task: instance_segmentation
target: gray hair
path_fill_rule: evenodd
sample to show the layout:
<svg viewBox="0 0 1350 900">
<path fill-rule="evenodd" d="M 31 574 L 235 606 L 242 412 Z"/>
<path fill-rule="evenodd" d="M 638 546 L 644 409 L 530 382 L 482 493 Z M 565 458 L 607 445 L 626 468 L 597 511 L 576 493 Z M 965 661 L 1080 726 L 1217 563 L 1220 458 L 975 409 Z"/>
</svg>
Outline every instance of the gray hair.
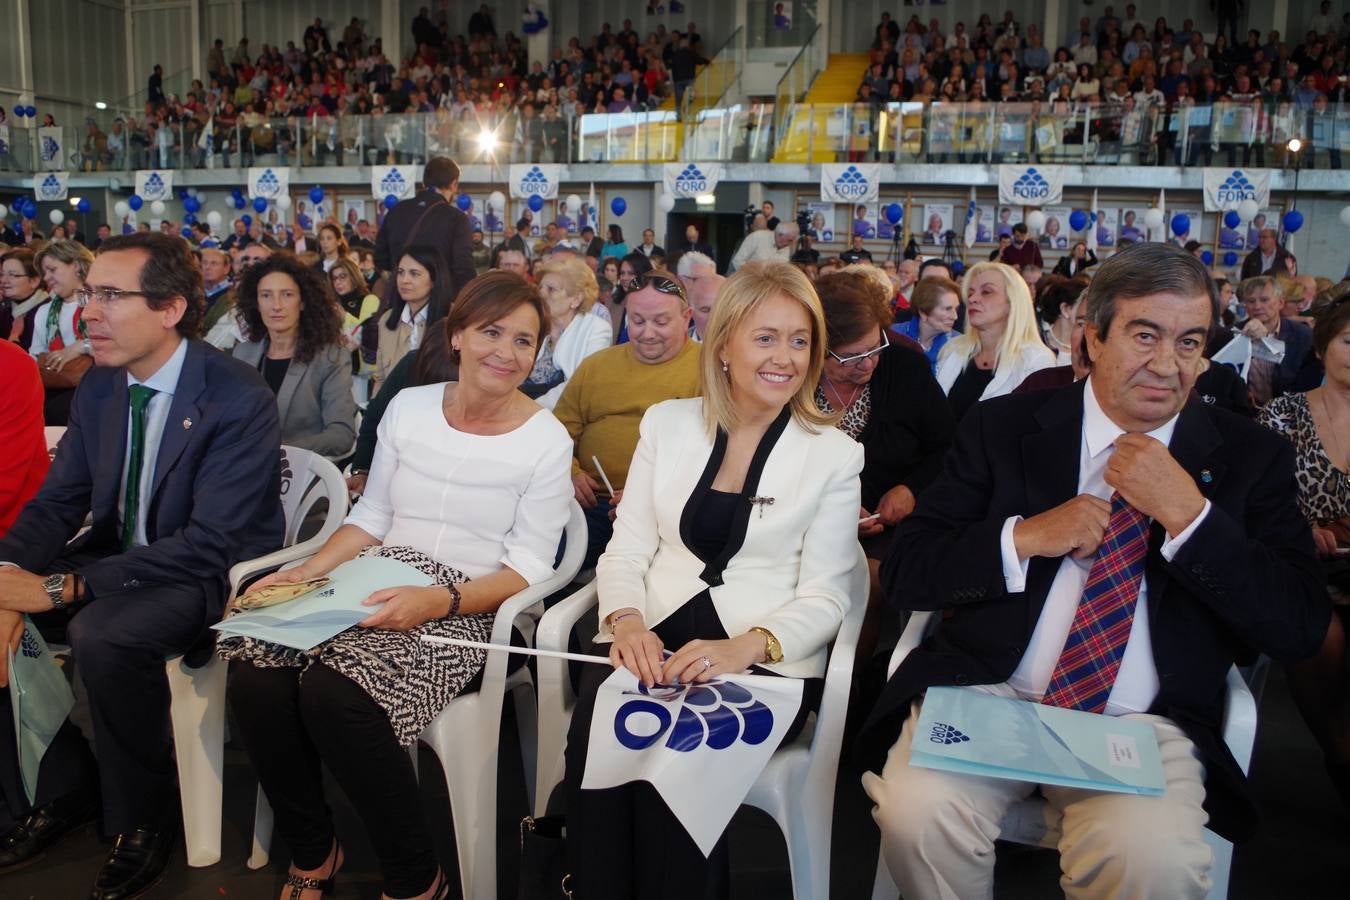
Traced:
<svg viewBox="0 0 1350 900">
<path fill-rule="evenodd" d="M 704 266 L 716 269 L 716 263 L 706 255 L 697 251 L 689 251 L 680 255 L 677 265 L 677 274 L 684 278 L 694 277 L 693 272 L 696 266 Z"/>
<path fill-rule="evenodd" d="M 1237 293 L 1240 301 L 1245 303 L 1256 293 L 1268 287 L 1273 289 L 1277 298 L 1284 299 L 1283 292 L 1280 287 L 1278 280 L 1274 277 L 1268 276 L 1255 276 L 1242 280 L 1237 287 Z"/>
<path fill-rule="evenodd" d="M 795 221 L 781 221 L 775 229 L 775 234 L 783 236 L 789 236 L 795 240 L 799 233 L 798 227 Z"/>
<path fill-rule="evenodd" d="M 1203 263 L 1193 255 L 1169 243 L 1148 242 L 1134 244 L 1112 256 L 1101 265 L 1084 293 L 1086 320 L 1095 327 L 1101 340 L 1107 337 L 1119 300 L 1140 298 L 1159 293 L 1169 293 L 1185 297 L 1204 296 L 1209 300 L 1212 326 L 1219 321 L 1220 310 L 1218 289 Z"/>
</svg>

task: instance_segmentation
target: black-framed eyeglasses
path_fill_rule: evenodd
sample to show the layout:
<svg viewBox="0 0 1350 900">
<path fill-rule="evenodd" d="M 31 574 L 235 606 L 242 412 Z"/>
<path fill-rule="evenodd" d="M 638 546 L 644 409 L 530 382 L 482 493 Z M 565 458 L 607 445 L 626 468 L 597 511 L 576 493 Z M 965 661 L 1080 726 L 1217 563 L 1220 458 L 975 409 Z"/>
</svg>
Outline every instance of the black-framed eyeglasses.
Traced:
<svg viewBox="0 0 1350 900">
<path fill-rule="evenodd" d="M 684 305 L 688 306 L 689 302 L 683 285 L 677 280 L 669 277 L 662 273 L 653 271 L 645 273 L 641 276 L 641 280 L 645 286 L 649 285 L 655 288 L 658 292 L 679 297 Z"/>
<path fill-rule="evenodd" d="M 860 354 L 842 357 L 832 351 L 827 350 L 828 355 L 840 365 L 850 367 L 856 367 L 866 360 L 874 357 L 889 346 L 889 339 L 884 329 L 881 333 L 882 342 L 879 346 Z"/>
<path fill-rule="evenodd" d="M 87 308 L 91 302 L 97 300 L 102 306 L 109 306 L 115 304 L 125 296 L 137 296 L 152 300 L 154 295 L 140 291 L 134 291 L 111 288 L 102 288 L 85 286 L 75 291 L 74 298 L 79 308 Z"/>
</svg>

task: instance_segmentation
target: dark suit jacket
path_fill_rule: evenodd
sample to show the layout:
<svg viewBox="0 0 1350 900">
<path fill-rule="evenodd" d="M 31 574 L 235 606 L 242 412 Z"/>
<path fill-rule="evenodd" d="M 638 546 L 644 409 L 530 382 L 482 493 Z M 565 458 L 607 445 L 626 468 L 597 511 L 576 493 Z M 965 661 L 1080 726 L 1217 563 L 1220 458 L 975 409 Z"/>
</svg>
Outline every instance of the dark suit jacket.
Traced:
<svg viewBox="0 0 1350 900">
<path fill-rule="evenodd" d="M 94 598 L 157 583 L 207 582 L 222 603 L 230 566 L 281 547 L 285 523 L 280 500 L 280 440 L 276 401 L 257 372 L 200 341 L 190 341 L 157 456 L 146 528 L 150 544 L 121 551 L 118 506 L 127 439 L 128 395 L 125 369 L 94 367 L 83 377 L 74 397 L 68 427 L 45 483 L 0 543 L 0 558 L 35 573 L 46 573 L 92 510 L 92 526 L 68 548 L 103 557 L 78 569 Z"/>
<path fill-rule="evenodd" d="M 1312 330 L 1305 325 L 1287 318 L 1282 318 L 1277 337 L 1286 344 L 1284 358 L 1275 368 L 1272 378 L 1272 385 L 1274 396 L 1310 390 L 1320 385 L 1323 377 L 1323 368 L 1312 349 Z M 1235 331 L 1220 337 L 1211 344 L 1207 356 L 1211 356 L 1240 333 Z"/>
<path fill-rule="evenodd" d="M 375 263 L 377 268 L 387 272 L 395 268 L 406 247 L 421 243 L 439 249 L 448 268 L 451 279 L 450 297 L 452 302 L 459 292 L 476 274 L 471 255 L 471 227 L 468 217 L 434 190 L 424 190 L 412 200 L 400 203 L 390 210 L 376 236 Z"/>
<path fill-rule="evenodd" d="M 1146 574 L 1152 646 L 1160 690 L 1149 712 L 1173 719 L 1195 744 L 1207 769 L 1206 802 L 1213 830 L 1227 837 L 1244 837 L 1254 822 L 1256 812 L 1245 790 L 1245 778 L 1220 737 L 1226 674 L 1234 662 L 1260 650 L 1281 661 L 1305 658 L 1320 648 L 1330 615 L 1310 534 L 1296 504 L 1292 445 L 1253 423 L 1192 398 L 1178 419 L 1170 450 L 1212 505 L 1207 516 L 1170 563 L 1160 555 L 1165 532 L 1156 522 L 1151 526 Z M 976 405 L 962 422 L 943 474 L 920 498 L 916 511 L 898 526 L 891 552 L 881 567 L 881 584 L 893 606 L 906 610 L 945 610 L 940 627 L 909 655 L 887 683 L 859 738 L 860 763 L 878 771 L 908 712 L 910 701 L 931 685 L 1003 684 L 1019 665 L 1061 561 L 1055 557 L 1030 560 L 1025 592 L 1006 594 L 1000 551 L 1000 531 L 1009 515 L 1034 516 L 1068 500 L 1077 494 L 1084 382 L 1063 388 L 997 398 Z"/>
<path fill-rule="evenodd" d="M 955 420 L 946 397 L 934 377 L 925 354 L 893 342 L 892 346 L 881 352 L 871 380 L 871 414 L 859 440 L 864 446 L 865 462 L 861 477 L 863 506 L 872 511 L 885 492 L 900 484 L 907 485 L 916 496 L 938 476 L 955 429 Z"/>
<path fill-rule="evenodd" d="M 1246 256 L 1242 264 L 1240 275 L 1241 279 L 1245 279 L 1261 275 L 1261 252 L 1258 246 Z M 1289 255 L 1285 248 L 1277 246 L 1275 258 L 1269 271 L 1273 275 L 1285 275 L 1287 271 L 1284 260 Z"/>
</svg>

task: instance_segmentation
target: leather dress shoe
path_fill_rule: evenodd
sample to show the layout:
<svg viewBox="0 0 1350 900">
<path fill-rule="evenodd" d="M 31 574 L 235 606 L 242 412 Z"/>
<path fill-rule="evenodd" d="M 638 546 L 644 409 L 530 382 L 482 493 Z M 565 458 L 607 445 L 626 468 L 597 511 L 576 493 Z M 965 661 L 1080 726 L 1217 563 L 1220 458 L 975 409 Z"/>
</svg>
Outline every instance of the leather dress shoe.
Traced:
<svg viewBox="0 0 1350 900">
<path fill-rule="evenodd" d="M 142 894 L 159 881 L 166 867 L 177 837 L 177 822 L 172 820 L 156 829 L 142 828 L 117 835 L 113 846 L 96 879 L 94 887 L 89 896 L 90 900 L 129 900 Z"/>
<path fill-rule="evenodd" d="M 90 800 L 67 805 L 55 803 L 33 809 L 0 838 L 0 874 L 19 869 L 37 861 L 46 850 L 93 821 L 98 811 L 97 801 Z"/>
</svg>

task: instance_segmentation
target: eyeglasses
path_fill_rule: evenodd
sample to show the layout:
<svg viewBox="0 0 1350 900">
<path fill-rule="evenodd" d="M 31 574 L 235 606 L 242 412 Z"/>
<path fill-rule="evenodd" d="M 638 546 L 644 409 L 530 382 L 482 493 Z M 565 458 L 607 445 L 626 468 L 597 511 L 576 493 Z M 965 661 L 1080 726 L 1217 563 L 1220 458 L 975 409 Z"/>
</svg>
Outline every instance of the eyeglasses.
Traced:
<svg viewBox="0 0 1350 900">
<path fill-rule="evenodd" d="M 149 299 L 155 296 L 145 292 L 124 290 L 112 288 L 99 288 L 86 286 L 77 290 L 74 295 L 77 305 L 81 308 L 86 308 L 96 299 L 102 306 L 109 306 L 115 304 L 126 296 L 138 296 Z"/>
<path fill-rule="evenodd" d="M 683 286 L 679 281 L 671 278 L 659 272 L 648 272 L 641 276 L 642 282 L 646 285 L 652 286 L 660 293 L 679 297 L 683 305 L 688 306 L 688 299 Z"/>
<path fill-rule="evenodd" d="M 874 357 L 889 346 L 889 340 L 884 329 L 881 333 L 882 339 L 881 345 L 863 353 L 846 357 L 842 357 L 832 351 L 827 350 L 828 355 L 840 365 L 850 367 L 856 367 L 866 360 Z"/>
</svg>

